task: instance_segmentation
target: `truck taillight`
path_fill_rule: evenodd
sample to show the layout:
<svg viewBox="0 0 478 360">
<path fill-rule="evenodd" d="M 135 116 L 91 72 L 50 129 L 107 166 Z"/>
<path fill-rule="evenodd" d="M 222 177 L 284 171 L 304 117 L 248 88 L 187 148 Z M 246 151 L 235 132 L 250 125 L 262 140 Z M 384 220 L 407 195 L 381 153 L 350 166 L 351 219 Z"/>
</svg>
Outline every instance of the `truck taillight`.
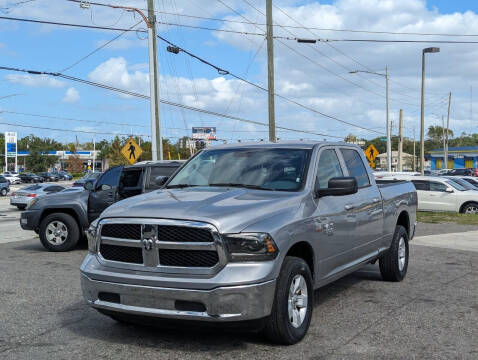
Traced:
<svg viewBox="0 0 478 360">
<path fill-rule="evenodd" d="M 25 195 L 28 197 L 35 198 L 36 196 L 36 194 L 33 193 Z"/>
<path fill-rule="evenodd" d="M 11 196 L 15 196 L 15 193 L 13 192 L 12 191 Z"/>
</svg>

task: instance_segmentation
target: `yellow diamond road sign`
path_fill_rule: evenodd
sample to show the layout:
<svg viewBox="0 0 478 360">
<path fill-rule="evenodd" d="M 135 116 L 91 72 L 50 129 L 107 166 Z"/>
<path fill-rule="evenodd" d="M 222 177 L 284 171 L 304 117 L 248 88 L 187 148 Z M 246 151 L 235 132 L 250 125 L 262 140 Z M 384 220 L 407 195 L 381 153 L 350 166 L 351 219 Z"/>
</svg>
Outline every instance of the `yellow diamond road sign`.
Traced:
<svg viewBox="0 0 478 360">
<path fill-rule="evenodd" d="M 143 151 L 139 145 L 135 142 L 133 138 L 129 138 L 124 147 L 122 148 L 121 152 L 123 156 L 127 159 L 130 164 L 134 164 L 139 158 L 143 152 Z"/>
<path fill-rule="evenodd" d="M 376 148 L 372 143 L 364 152 L 368 160 L 372 163 L 379 154 L 378 150 Z"/>
</svg>

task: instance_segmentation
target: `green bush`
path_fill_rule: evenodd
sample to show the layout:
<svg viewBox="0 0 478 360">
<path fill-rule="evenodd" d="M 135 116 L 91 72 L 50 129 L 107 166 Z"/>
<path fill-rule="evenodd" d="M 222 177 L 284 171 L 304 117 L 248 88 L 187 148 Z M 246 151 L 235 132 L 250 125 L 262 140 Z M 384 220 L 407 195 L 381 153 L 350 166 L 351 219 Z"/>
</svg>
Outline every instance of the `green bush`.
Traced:
<svg viewBox="0 0 478 360">
<path fill-rule="evenodd" d="M 85 174 L 81 172 L 76 172 L 78 173 L 71 173 L 71 176 L 72 174 L 74 180 L 82 178 Z"/>
</svg>

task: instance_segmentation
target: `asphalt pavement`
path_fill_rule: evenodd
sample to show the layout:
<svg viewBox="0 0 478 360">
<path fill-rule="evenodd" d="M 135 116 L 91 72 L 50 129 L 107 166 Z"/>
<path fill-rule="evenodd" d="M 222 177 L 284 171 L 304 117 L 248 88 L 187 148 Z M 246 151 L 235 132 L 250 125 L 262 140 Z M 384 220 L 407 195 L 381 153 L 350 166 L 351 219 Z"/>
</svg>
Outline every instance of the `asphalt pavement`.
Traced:
<svg viewBox="0 0 478 360">
<path fill-rule="evenodd" d="M 86 253 L 86 244 L 69 253 L 53 253 L 45 251 L 33 233 L 19 230 L 18 221 L 5 220 L 19 215 L 19 211 L 8 212 L 8 205 L 3 198 L 0 202 L 0 219 L 0 252 L 0 359 L 189 359 L 219 358 L 252 359 L 380 359 L 384 358 L 405 359 L 477 359 L 478 353 L 478 232 L 470 232 L 465 236 L 456 233 L 417 237 L 410 245 L 411 258 L 407 277 L 402 283 L 389 283 L 381 280 L 377 264 L 371 265 L 317 291 L 312 323 L 306 338 L 297 345 L 287 347 L 270 344 L 260 334 L 247 331 L 216 329 L 184 324 L 173 327 L 152 327 L 120 324 L 88 307 L 83 300 L 80 287 L 79 266 Z M 11 228 L 8 233 L 28 240 L 5 241 L 6 228 Z M 462 238 L 469 238 L 467 244 L 471 244 L 471 251 L 459 250 Z M 442 248 L 442 243 L 451 244 L 449 249 Z"/>
</svg>

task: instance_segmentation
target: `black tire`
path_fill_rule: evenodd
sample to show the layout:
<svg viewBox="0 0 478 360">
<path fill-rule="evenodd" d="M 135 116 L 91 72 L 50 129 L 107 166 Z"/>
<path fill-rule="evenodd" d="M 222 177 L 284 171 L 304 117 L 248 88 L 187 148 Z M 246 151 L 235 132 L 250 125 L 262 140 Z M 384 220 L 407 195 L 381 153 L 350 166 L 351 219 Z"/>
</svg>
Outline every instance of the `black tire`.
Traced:
<svg viewBox="0 0 478 360">
<path fill-rule="evenodd" d="M 400 225 L 397 225 L 395 231 L 392 242 L 390 248 L 387 253 L 380 257 L 379 262 L 380 271 L 383 279 L 387 281 L 391 281 L 396 282 L 402 281 L 405 277 L 407 273 L 409 258 L 408 233 L 404 227 Z M 405 250 L 403 267 L 400 270 L 399 259 L 399 246 L 401 238 L 403 238 Z"/>
<path fill-rule="evenodd" d="M 308 264 L 301 258 L 287 256 L 284 261 L 277 281 L 275 295 L 271 315 L 265 319 L 264 333 L 269 340 L 275 343 L 290 345 L 297 343 L 305 336 L 310 324 L 314 302 L 313 300 L 314 296 L 312 277 Z M 294 327 L 289 319 L 288 306 L 289 292 L 292 281 L 296 275 L 302 275 L 307 286 L 307 305 L 305 317 L 299 327 Z"/>
<path fill-rule="evenodd" d="M 6 196 L 7 195 L 7 191 L 4 187 L 0 192 L 1 196 Z"/>
<path fill-rule="evenodd" d="M 25 210 L 26 206 L 27 205 L 16 205 L 19 210 Z"/>
<path fill-rule="evenodd" d="M 470 202 L 463 206 L 462 207 L 460 212 L 463 214 L 468 213 L 473 214 L 477 214 L 478 207 L 478 203 L 474 202 Z"/>
<path fill-rule="evenodd" d="M 40 224 L 39 235 L 42 245 L 47 249 L 51 251 L 58 252 L 62 252 L 69 251 L 75 248 L 79 240 L 80 236 L 80 230 L 78 225 L 75 219 L 71 216 L 67 214 L 63 213 L 54 213 L 47 216 L 42 220 Z M 58 244 L 48 241 L 47 235 L 51 232 L 47 229 L 50 224 L 58 227 L 60 222 L 65 225 L 67 232 L 65 238 Z"/>
</svg>

